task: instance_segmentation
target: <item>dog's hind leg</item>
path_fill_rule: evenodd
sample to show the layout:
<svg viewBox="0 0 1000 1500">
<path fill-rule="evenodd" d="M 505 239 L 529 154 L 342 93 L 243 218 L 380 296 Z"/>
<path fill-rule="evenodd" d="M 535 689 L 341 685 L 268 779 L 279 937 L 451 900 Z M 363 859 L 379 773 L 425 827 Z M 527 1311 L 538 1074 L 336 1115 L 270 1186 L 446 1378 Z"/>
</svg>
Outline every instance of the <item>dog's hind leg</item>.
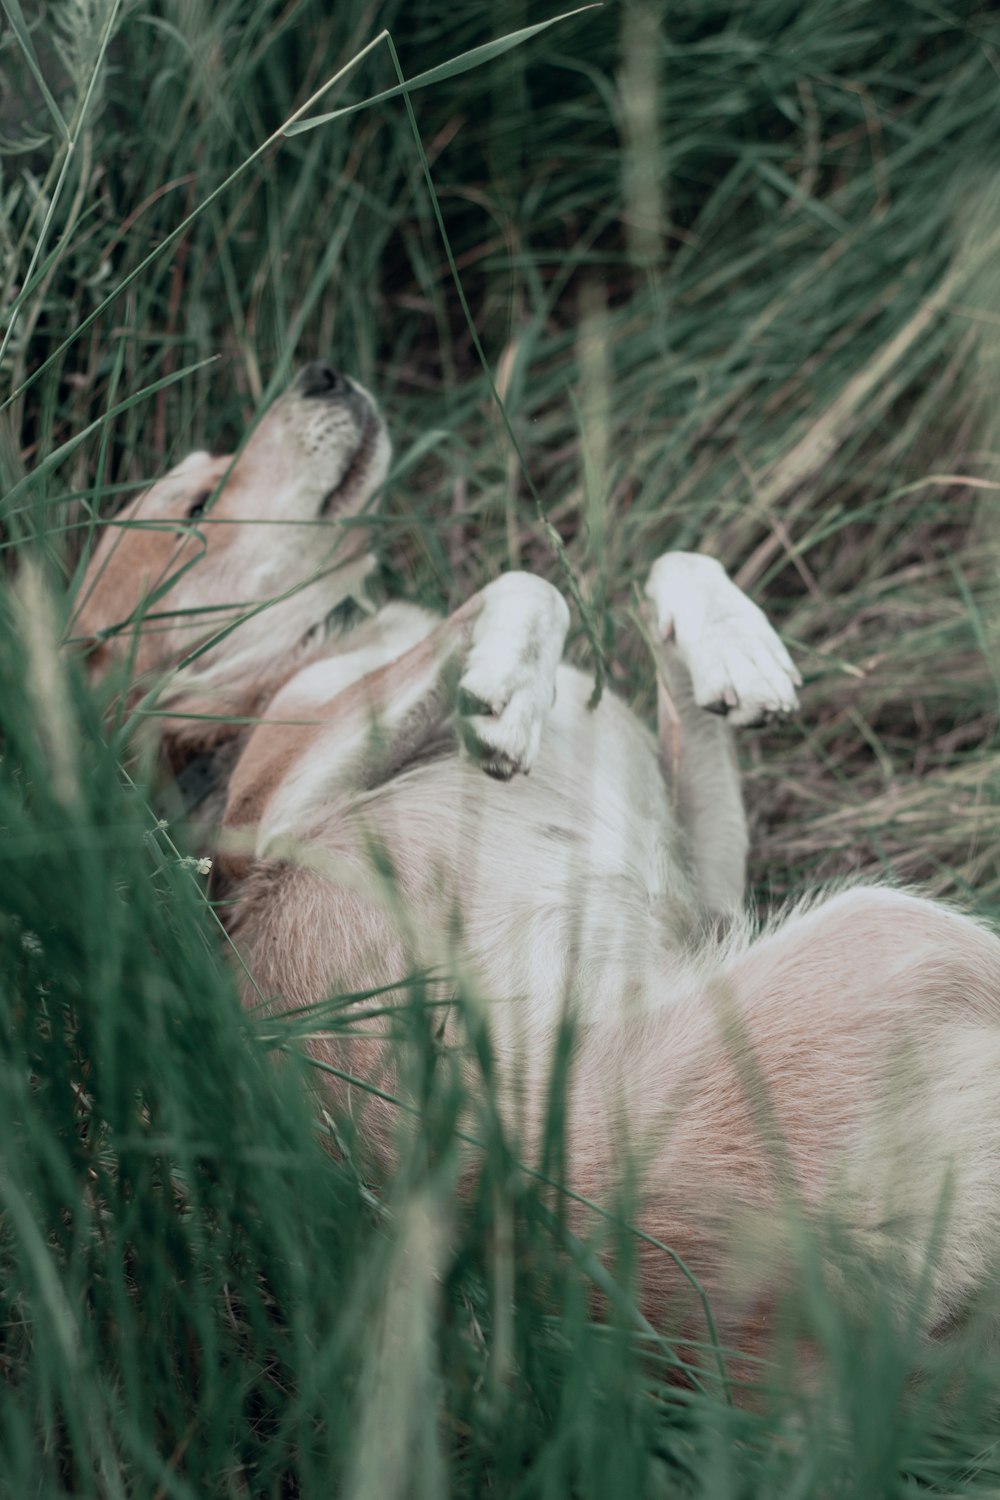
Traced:
<svg viewBox="0 0 1000 1500">
<path fill-rule="evenodd" d="M 763 612 L 732 582 L 716 559 L 679 552 L 663 554 L 653 565 L 646 586 L 661 644 L 659 653 L 658 720 L 661 761 L 688 843 L 698 897 L 709 914 L 724 916 L 737 912 L 743 903 L 748 835 L 732 726 L 759 724 L 794 711 L 800 678 L 786 650 Z"/>
<path fill-rule="evenodd" d="M 926 1330 L 945 1334 L 978 1302 L 977 1328 L 1000 1338 L 1000 939 L 975 921 L 929 900 L 889 889 L 854 887 L 798 912 L 703 975 L 680 1004 L 674 979 L 671 1003 L 637 1017 L 613 1016 L 580 1029 L 567 1122 L 567 1138 L 587 1145 L 577 1156 L 574 1189 L 586 1200 L 606 1201 L 621 1155 L 617 1139 L 644 1143 L 636 1224 L 656 1238 L 641 1250 L 648 1315 L 656 1321 L 681 1290 L 674 1261 L 653 1248 L 657 1239 L 681 1254 L 708 1294 L 723 1343 L 745 1347 L 751 1306 L 763 1314 L 805 1269 L 812 1289 L 800 1307 L 816 1306 L 817 1266 L 803 1247 L 823 1253 L 825 1287 L 860 1314 L 871 1295 L 904 1326 L 917 1312 Z"/>
</svg>

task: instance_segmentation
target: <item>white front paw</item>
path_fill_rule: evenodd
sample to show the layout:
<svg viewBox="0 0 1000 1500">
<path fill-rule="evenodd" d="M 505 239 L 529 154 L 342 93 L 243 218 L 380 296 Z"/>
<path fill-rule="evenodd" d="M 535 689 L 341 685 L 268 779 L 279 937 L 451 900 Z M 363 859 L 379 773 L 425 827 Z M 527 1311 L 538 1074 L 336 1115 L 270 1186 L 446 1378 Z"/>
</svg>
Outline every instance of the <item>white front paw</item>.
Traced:
<svg viewBox="0 0 1000 1500">
<path fill-rule="evenodd" d="M 489 774 L 505 780 L 518 772 L 528 772 L 538 753 L 544 721 L 554 701 L 556 676 L 569 623 L 569 610 L 559 591 L 544 580 L 526 573 L 507 573 L 483 589 L 482 606 L 473 627 L 472 643 L 458 687 L 460 725 L 466 746 Z"/>
<path fill-rule="evenodd" d="M 679 655 L 690 673 L 695 701 L 702 708 L 728 716 L 733 725 L 755 725 L 789 714 L 798 708 L 796 690 L 802 680 L 781 640 L 762 611 L 733 583 L 717 560 L 697 554 L 667 553 L 654 563 L 645 590 L 655 609 L 661 639 L 674 638 Z"/>
</svg>

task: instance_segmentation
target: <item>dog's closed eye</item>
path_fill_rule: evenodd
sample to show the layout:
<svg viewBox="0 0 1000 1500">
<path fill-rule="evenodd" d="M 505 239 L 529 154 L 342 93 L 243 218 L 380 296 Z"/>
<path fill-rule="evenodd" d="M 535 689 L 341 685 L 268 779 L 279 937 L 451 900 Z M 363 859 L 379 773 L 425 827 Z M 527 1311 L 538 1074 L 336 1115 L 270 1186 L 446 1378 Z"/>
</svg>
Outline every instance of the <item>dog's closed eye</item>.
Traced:
<svg viewBox="0 0 1000 1500">
<path fill-rule="evenodd" d="M 211 496 L 211 491 L 207 490 L 198 495 L 188 509 L 186 514 L 188 519 L 194 519 L 199 517 L 204 513 L 207 503 Z"/>
</svg>

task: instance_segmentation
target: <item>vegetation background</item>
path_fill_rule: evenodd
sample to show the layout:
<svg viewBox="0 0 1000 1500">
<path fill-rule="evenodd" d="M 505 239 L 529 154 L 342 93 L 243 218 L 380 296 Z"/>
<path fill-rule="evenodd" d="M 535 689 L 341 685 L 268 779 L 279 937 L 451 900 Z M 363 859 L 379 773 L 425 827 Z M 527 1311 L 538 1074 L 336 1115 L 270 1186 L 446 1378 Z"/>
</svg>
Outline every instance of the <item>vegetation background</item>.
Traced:
<svg viewBox="0 0 1000 1500">
<path fill-rule="evenodd" d="M 852 1319 L 815 1269 L 799 1310 L 827 1355 L 824 1380 L 809 1396 L 768 1369 L 749 1408 L 719 1379 L 674 1380 L 693 1351 L 641 1328 L 629 1300 L 630 1235 L 609 1229 L 610 1273 L 561 1230 L 558 1194 L 520 1170 L 484 1095 L 474 1128 L 487 1145 L 470 1215 L 453 1218 L 457 1098 L 432 1087 L 396 1181 L 371 1185 L 355 1169 L 345 1122 L 328 1119 L 341 1159 L 321 1149 L 289 1025 L 239 1014 L 203 881 L 123 723 L 102 735 L 100 707 L 56 656 L 75 579 L 102 517 L 191 447 L 230 448 L 295 363 L 328 356 L 373 387 L 391 417 L 397 452 L 380 534 L 388 586 L 445 609 L 509 565 L 575 579 L 585 608 L 570 649 L 585 666 L 601 647 L 613 686 L 649 715 L 653 675 L 633 613 L 635 584 L 666 547 L 711 549 L 775 615 L 806 676 L 802 722 L 744 740 L 759 906 L 854 871 L 891 874 L 1000 917 L 997 593 L 1000 325 L 1000 13 L 967 0 L 623 0 L 500 44 L 552 15 L 520 0 L 325 4 L 321 0 L 3 0 L 0 217 L 2 547 L 8 564 L 0 611 L 0 1493 L 18 1497 L 399 1496 L 896 1496 L 1000 1493 L 995 1354 L 941 1363 L 886 1315 Z M 305 117 L 367 101 L 398 83 L 386 27 L 406 78 L 492 43 L 475 66 L 292 135 L 281 128 L 330 77 L 343 75 Z M 433 1049 L 415 984 L 406 1046 L 430 1079 Z M 42 556 L 57 592 L 17 563 Z M 309 1024 L 346 1025 L 337 1003 Z"/>
</svg>

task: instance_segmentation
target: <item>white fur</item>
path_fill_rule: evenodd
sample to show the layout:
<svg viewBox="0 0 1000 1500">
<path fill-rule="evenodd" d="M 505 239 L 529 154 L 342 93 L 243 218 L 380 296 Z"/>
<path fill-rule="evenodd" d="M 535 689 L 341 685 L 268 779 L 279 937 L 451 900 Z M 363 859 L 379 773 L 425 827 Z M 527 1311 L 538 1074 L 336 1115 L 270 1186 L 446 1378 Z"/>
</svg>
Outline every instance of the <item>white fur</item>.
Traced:
<svg viewBox="0 0 1000 1500">
<path fill-rule="evenodd" d="M 510 573 L 490 584 L 483 592 L 483 606 L 474 626 L 473 639 L 459 687 L 470 698 L 489 706 L 490 714 L 472 713 L 466 715 L 466 725 L 480 747 L 487 767 L 507 774 L 530 771 L 538 753 L 544 721 L 556 695 L 556 677 L 569 624 L 569 611 L 560 593 L 544 580 L 525 573 Z"/>
<path fill-rule="evenodd" d="M 661 638 L 674 637 L 680 657 L 690 674 L 697 705 L 722 712 L 736 725 L 757 724 L 772 716 L 791 713 L 799 706 L 795 690 L 802 679 L 765 614 L 730 580 L 718 560 L 697 554 L 677 552 L 663 555 L 652 567 L 645 590 L 655 609 Z"/>
</svg>

